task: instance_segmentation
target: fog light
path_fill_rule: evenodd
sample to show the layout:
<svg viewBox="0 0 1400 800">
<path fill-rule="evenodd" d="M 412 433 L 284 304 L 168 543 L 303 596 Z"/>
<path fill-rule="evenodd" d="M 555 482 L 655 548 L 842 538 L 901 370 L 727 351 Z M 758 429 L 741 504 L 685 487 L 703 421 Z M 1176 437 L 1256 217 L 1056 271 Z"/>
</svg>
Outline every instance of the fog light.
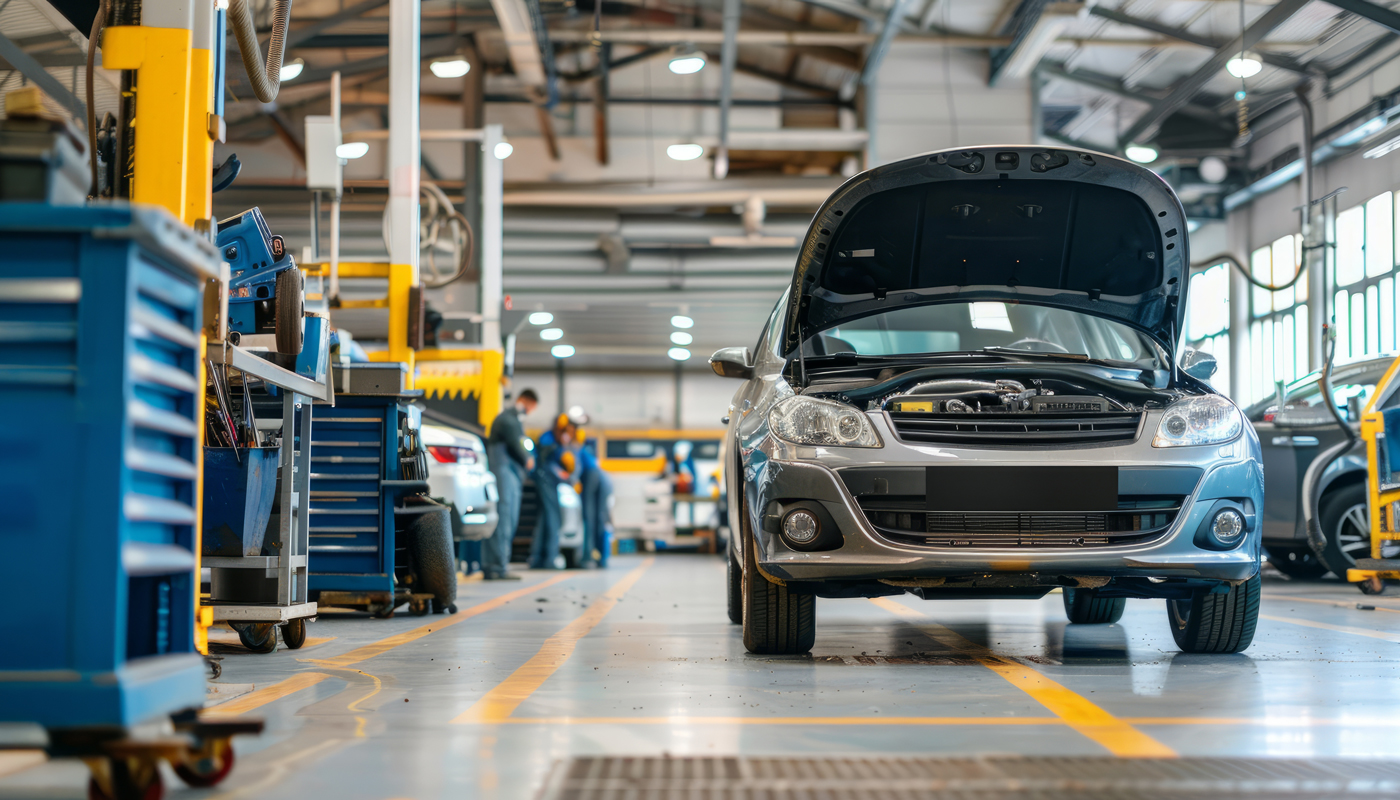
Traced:
<svg viewBox="0 0 1400 800">
<path fill-rule="evenodd" d="M 1233 545 L 1244 532 L 1244 520 L 1241 514 L 1234 509 L 1226 508 L 1218 512 L 1212 521 L 1211 532 L 1214 538 L 1223 545 Z"/>
<path fill-rule="evenodd" d="M 784 536 L 792 542 L 801 545 L 809 544 L 816 539 L 820 531 L 820 524 L 815 515 L 808 511 L 799 509 L 788 514 L 784 519 L 782 528 Z"/>
</svg>

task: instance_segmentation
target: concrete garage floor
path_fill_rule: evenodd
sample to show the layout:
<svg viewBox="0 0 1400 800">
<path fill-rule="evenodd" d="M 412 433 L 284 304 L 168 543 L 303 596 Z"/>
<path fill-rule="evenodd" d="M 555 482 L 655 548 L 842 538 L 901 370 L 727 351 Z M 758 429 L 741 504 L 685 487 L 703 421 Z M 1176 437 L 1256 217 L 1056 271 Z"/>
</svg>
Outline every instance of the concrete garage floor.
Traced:
<svg viewBox="0 0 1400 800">
<path fill-rule="evenodd" d="M 268 722 L 263 736 L 237 739 L 238 766 L 218 790 L 187 790 L 168 774 L 167 797 L 336 798 L 351 800 L 533 797 L 562 758 L 595 755 L 957 755 L 1395 757 L 1400 741 L 1400 597 L 1366 597 L 1347 584 L 1266 578 L 1262 620 L 1253 646 L 1242 656 L 1190 656 L 1175 651 L 1161 601 L 1130 601 L 1121 625 L 1067 626 L 1058 594 L 1028 601 L 821 600 L 818 605 L 818 641 L 811 657 L 758 657 L 745 654 L 738 629 L 724 619 L 722 558 L 670 553 L 616 558 L 607 572 L 527 573 L 524 583 L 463 583 L 456 616 L 373 620 L 358 614 L 325 614 L 311 626 L 307 648 L 258 656 L 224 645 L 222 685 L 254 684 L 255 690 L 213 708 L 216 713 L 261 716 Z M 53 762 L 0 778 L 0 798 L 82 798 L 86 773 L 76 762 Z"/>
</svg>

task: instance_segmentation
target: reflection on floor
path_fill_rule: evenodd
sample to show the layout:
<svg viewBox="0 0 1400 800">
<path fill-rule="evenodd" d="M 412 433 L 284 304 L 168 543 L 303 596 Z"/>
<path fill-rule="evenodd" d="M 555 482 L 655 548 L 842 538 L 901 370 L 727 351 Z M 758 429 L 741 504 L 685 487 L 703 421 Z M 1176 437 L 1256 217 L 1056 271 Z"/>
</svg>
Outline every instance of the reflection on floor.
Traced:
<svg viewBox="0 0 1400 800">
<path fill-rule="evenodd" d="M 262 737 L 237 740 L 239 766 L 219 790 L 186 790 L 170 775 L 168 797 L 333 798 L 344 800 L 534 797 L 556 764 L 575 756 L 629 755 L 650 756 L 953 756 L 957 755 L 1391 757 L 1400 749 L 1400 597 L 1368 597 L 1337 581 L 1303 583 L 1268 577 L 1259 634 L 1246 654 L 1196 657 L 1175 652 L 1161 601 L 1130 601 L 1121 625 L 1067 626 L 1057 593 L 1038 601 L 821 600 L 818 604 L 818 638 L 811 658 L 747 656 L 737 628 L 725 620 L 723 563 L 720 557 L 668 553 L 616 558 L 608 571 L 529 573 L 523 583 L 465 583 L 455 616 L 377 620 L 356 614 L 326 614 L 309 627 L 309 636 L 324 640 L 313 649 L 254 656 L 225 643 L 221 683 L 256 687 L 214 708 L 220 714 L 262 716 L 269 725 Z M 0 777 L 0 798 L 83 798 L 86 772 L 79 763 L 53 762 Z"/>
</svg>

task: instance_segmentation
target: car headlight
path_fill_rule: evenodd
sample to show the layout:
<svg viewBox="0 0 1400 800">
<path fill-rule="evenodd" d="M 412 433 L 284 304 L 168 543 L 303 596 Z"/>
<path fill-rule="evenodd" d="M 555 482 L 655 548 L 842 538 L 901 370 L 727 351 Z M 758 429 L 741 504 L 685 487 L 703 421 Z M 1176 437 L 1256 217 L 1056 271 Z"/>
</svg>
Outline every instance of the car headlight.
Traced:
<svg viewBox="0 0 1400 800">
<path fill-rule="evenodd" d="M 1206 395 L 1178 401 L 1169 406 L 1162 418 L 1152 442 L 1153 447 L 1167 447 L 1216 444 L 1228 441 L 1239 435 L 1242 429 L 1242 418 L 1237 408 L 1226 398 L 1216 395 Z"/>
<path fill-rule="evenodd" d="M 775 436 L 791 443 L 805 445 L 859 447 L 881 447 L 882 443 L 866 415 L 857 408 L 843 403 L 795 395 L 779 403 L 770 411 L 769 422 Z"/>
</svg>

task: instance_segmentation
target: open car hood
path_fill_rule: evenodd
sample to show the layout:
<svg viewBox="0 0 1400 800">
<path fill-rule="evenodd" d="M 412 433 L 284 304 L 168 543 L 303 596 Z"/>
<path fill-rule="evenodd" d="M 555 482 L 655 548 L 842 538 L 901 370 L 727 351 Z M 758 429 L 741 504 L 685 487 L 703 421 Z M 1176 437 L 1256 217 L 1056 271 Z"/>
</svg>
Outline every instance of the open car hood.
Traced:
<svg viewBox="0 0 1400 800">
<path fill-rule="evenodd" d="M 1140 330 L 1162 345 L 1173 358 L 1184 312 L 1189 261 L 1185 212 L 1174 192 L 1158 175 L 1129 161 L 1096 152 L 1029 146 L 991 146 L 929 153 L 868 170 L 841 185 L 818 211 L 802 246 L 789 296 L 782 351 L 792 354 L 803 337 L 850 320 L 903 307 L 952 302 L 997 301 L 1059 307 L 1119 321 Z"/>
</svg>

